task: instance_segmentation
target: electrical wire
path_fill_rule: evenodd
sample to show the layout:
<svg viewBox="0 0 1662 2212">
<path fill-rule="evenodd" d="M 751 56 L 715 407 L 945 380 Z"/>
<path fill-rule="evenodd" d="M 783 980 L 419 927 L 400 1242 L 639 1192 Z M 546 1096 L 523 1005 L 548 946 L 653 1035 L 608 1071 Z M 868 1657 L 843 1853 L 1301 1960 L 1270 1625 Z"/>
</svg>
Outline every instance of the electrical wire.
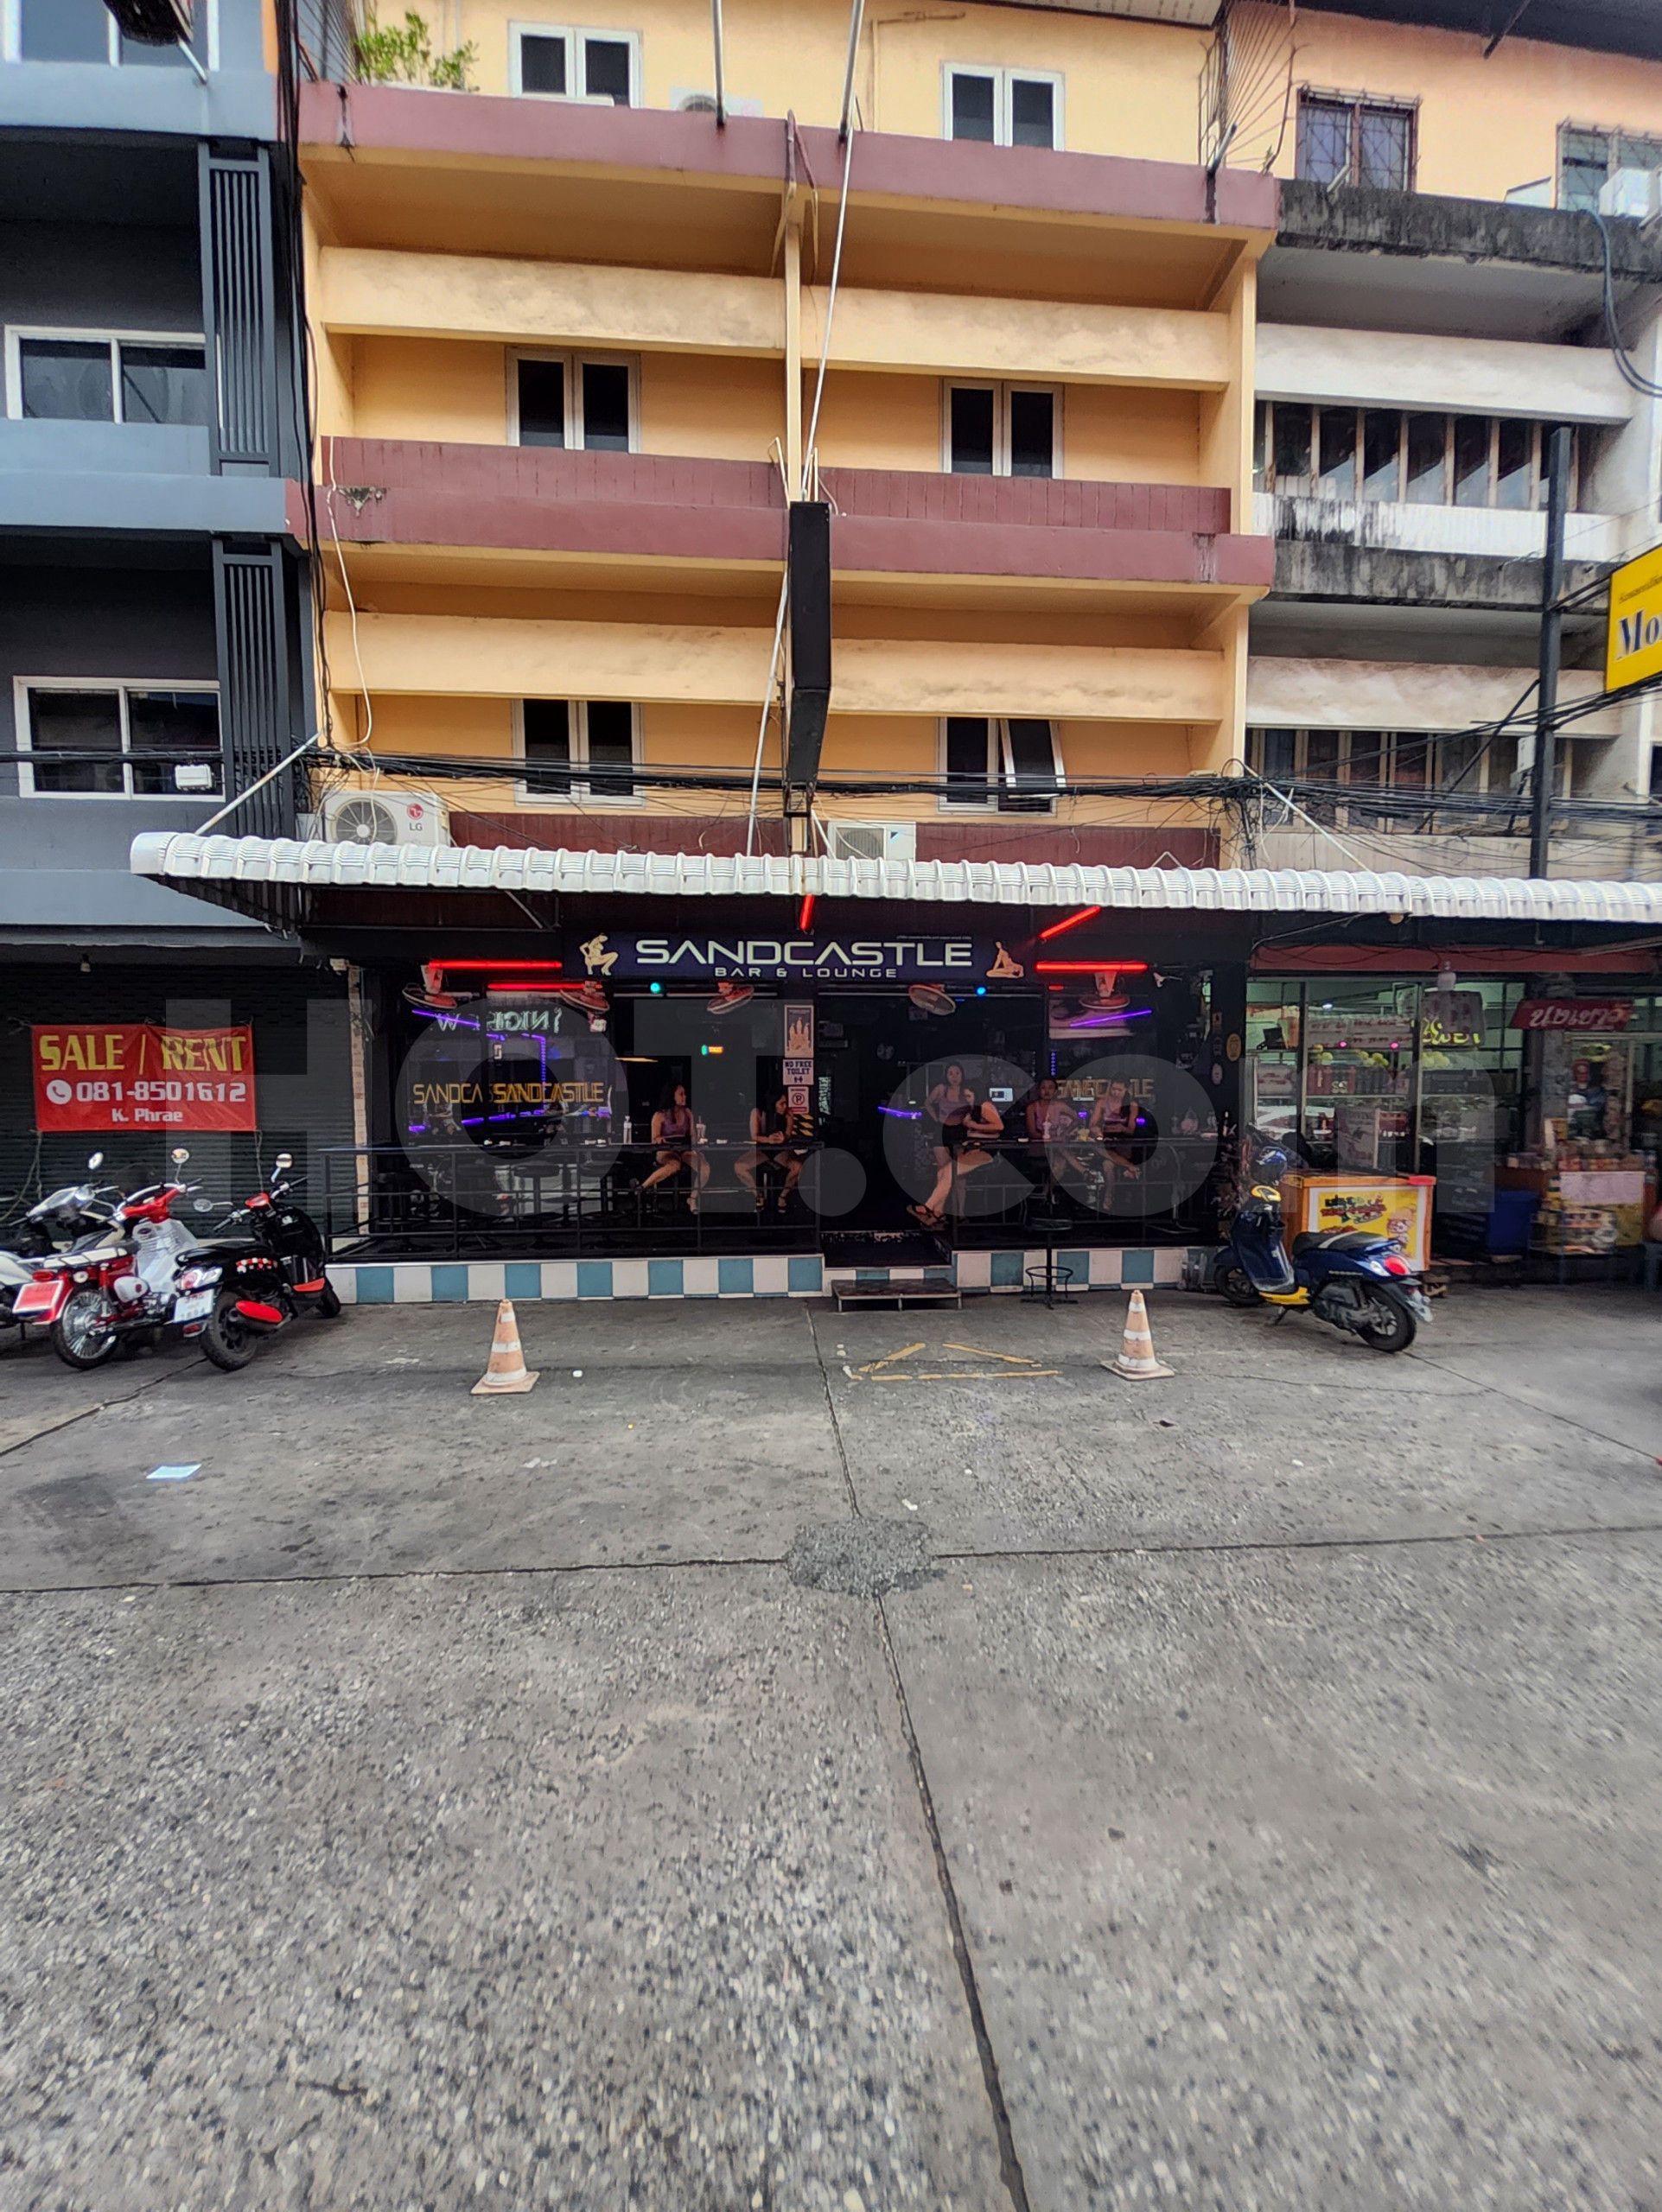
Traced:
<svg viewBox="0 0 1662 2212">
<path fill-rule="evenodd" d="M 817 472 L 817 435 L 831 351 L 831 342 L 839 284 L 850 194 L 855 133 L 850 126 L 843 140 L 844 165 L 839 207 L 825 315 L 815 391 L 803 457 L 803 480 L 799 497 L 807 498 L 810 470 Z M 863 0 L 856 0 L 856 16 Z"/>
<path fill-rule="evenodd" d="M 1621 333 L 1614 297 L 1613 248 L 1608 222 L 1602 210 L 1595 207 L 1588 211 L 1597 226 L 1601 241 L 1603 270 L 1602 304 L 1607 338 L 1619 372 L 1631 388 L 1640 396 L 1662 399 L 1662 386 L 1648 378 L 1633 361 Z"/>
</svg>

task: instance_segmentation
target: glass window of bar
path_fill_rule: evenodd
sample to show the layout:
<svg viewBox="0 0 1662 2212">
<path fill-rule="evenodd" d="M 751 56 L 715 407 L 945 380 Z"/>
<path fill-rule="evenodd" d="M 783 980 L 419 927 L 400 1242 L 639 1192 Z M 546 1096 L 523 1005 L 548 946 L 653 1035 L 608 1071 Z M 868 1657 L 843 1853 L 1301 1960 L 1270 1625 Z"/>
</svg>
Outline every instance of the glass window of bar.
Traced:
<svg viewBox="0 0 1662 2212">
<path fill-rule="evenodd" d="M 1255 488 L 1281 494 L 1342 500 L 1361 498 L 1423 505 L 1545 509 L 1551 423 L 1503 417 L 1318 405 L 1308 402 L 1259 401 L 1254 440 Z M 1586 433 L 1572 429 L 1570 506 L 1577 505 Z"/>
</svg>

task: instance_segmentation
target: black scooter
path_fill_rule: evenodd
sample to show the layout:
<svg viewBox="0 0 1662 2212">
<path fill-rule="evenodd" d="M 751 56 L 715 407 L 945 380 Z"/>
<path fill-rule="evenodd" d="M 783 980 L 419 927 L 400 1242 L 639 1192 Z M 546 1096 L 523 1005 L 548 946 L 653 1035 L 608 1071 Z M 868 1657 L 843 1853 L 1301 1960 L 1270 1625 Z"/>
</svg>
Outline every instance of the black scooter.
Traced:
<svg viewBox="0 0 1662 2212">
<path fill-rule="evenodd" d="M 210 1362 L 226 1370 L 239 1370 L 252 1358 L 260 1341 L 307 1311 L 322 1319 L 335 1319 L 342 1311 L 341 1299 L 328 1278 L 323 1237 L 309 1215 L 290 1198 L 291 1185 L 283 1178 L 293 1157 L 284 1152 L 276 1157 L 277 1180 L 226 1217 L 226 1222 L 246 1222 L 252 1233 L 252 1241 L 212 1241 L 190 1255 L 179 1271 L 173 1318 L 188 1338 L 200 1333 L 201 1349 Z"/>
</svg>

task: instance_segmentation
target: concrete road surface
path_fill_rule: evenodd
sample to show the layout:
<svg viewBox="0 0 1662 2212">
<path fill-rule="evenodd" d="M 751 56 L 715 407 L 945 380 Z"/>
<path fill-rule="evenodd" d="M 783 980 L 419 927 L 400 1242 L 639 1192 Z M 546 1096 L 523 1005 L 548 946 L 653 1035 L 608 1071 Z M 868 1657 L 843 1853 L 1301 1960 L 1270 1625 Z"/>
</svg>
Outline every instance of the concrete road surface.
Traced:
<svg viewBox="0 0 1662 2212">
<path fill-rule="evenodd" d="M 1232 2212 L 1662 2212 L 1662 1301 L 1589 1288 L 1449 1299 L 1414 1356 L 1389 1361 L 1316 1328 L 1170 1294 L 1149 1301 L 1169 1382 L 1130 1385 L 1107 1373 L 1122 1308 L 1105 1298 L 1050 1313 L 999 1299 L 922 1317 L 782 1302 L 521 1308 L 533 1393 L 475 1401 L 487 1309 L 368 1309 L 283 1337 L 236 1377 L 178 1353 L 76 1377 L 39 1347 L 0 1349 L 0 2193 L 5 2212 L 441 2212 L 481 2204 L 681 2212 L 1095 2212 L 1162 2206 Z"/>
</svg>

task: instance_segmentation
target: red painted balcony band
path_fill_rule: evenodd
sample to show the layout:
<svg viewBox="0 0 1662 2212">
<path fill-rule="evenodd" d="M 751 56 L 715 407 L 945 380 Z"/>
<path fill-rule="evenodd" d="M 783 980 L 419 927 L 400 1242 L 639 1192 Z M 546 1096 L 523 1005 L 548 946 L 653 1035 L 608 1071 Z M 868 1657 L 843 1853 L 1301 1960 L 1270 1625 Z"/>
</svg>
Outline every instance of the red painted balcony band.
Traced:
<svg viewBox="0 0 1662 2212">
<path fill-rule="evenodd" d="M 341 438 L 323 442 L 322 523 L 346 541 L 731 563 L 780 563 L 784 558 L 785 505 L 779 473 L 768 463 L 444 442 Z M 1273 541 L 1231 532 L 1229 493 L 1209 487 L 976 477 L 916 472 L 839 468 L 825 471 L 824 484 L 837 506 L 832 546 L 838 572 L 977 575 L 1266 588 L 1273 580 Z M 291 492 L 291 527 L 304 535 L 304 504 Z"/>
</svg>

